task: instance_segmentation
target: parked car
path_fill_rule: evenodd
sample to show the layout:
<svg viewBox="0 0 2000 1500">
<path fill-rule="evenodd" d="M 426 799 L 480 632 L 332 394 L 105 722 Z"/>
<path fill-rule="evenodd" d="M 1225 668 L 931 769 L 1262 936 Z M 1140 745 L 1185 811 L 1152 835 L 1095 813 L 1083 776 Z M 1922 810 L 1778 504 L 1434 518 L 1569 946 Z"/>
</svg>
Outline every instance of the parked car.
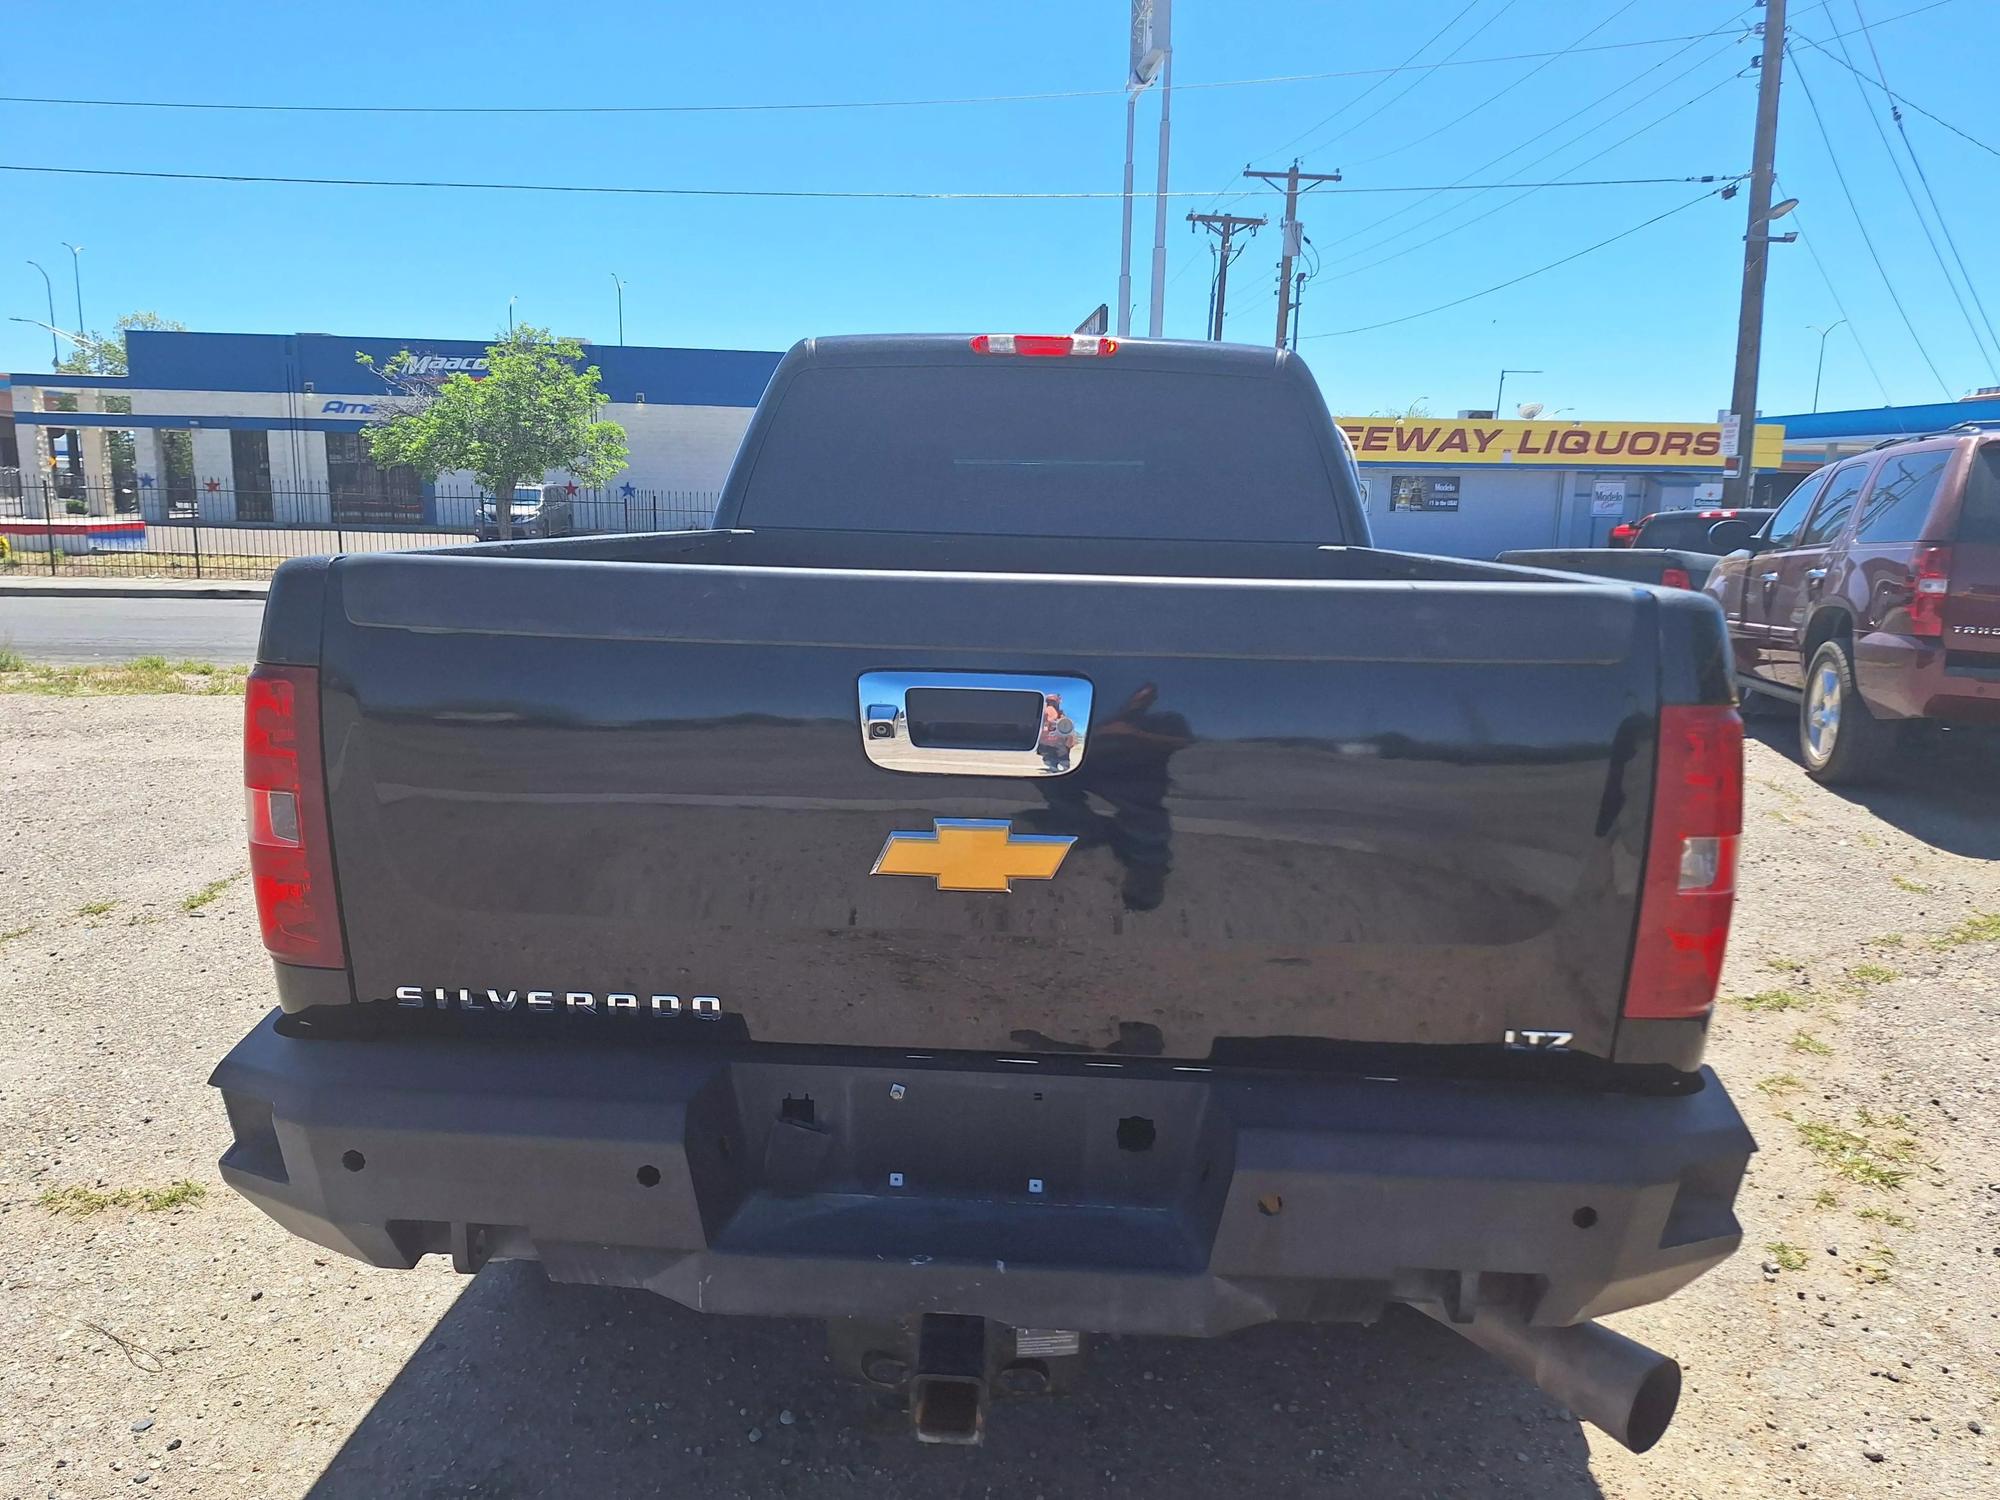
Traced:
<svg viewBox="0 0 2000 1500">
<path fill-rule="evenodd" d="M 1827 783 L 1858 782 L 1880 770 L 1916 725 L 2000 725 L 2000 423 L 1966 423 L 1947 432 L 1887 443 L 1866 454 L 1824 466 L 1800 485 L 1755 535 L 1741 522 L 1718 529 L 1718 540 L 1738 548 L 1716 566 L 1706 587 L 1728 617 L 1735 672 L 1745 693 L 1797 706 L 1801 754 L 1809 774 Z"/>
<path fill-rule="evenodd" d="M 1516 549 L 1499 553 L 1495 561 L 1505 564 L 1546 569 L 1682 589 L 1701 589 L 1716 558 L 1706 553 L 1659 549 L 1602 548 L 1566 549 Z"/>
<path fill-rule="evenodd" d="M 1741 519 L 1756 528 L 1774 512 L 1767 509 L 1735 508 L 1706 508 L 1697 510 L 1677 510 L 1652 513 L 1634 522 L 1620 523 L 1609 532 L 1608 545 L 1614 547 L 1666 549 L 1716 553 L 1710 542 L 1710 534 L 1716 522 L 1727 519 Z"/>
<path fill-rule="evenodd" d="M 573 505 L 562 487 L 522 485 L 515 488 L 511 519 L 512 537 L 518 539 L 546 538 L 574 534 Z M 500 539 L 497 508 L 493 497 L 481 497 L 476 517 L 475 532 L 478 540 L 484 542 Z"/>
<path fill-rule="evenodd" d="M 1216 1336 L 1269 1320 L 1370 1321 L 1394 1304 L 1435 1316 L 1637 1451 L 1662 1435 L 1680 1390 L 1677 1365 L 1592 1321 L 1673 1294 L 1738 1247 L 1733 1203 L 1754 1143 L 1702 1055 L 1731 913 L 1743 763 L 1720 612 L 1700 596 L 1373 549 L 1352 454 L 1301 361 L 1274 349 L 1059 335 L 808 340 L 784 357 L 749 425 L 710 530 L 294 560 L 275 574 L 245 705 L 252 875 L 280 1005 L 215 1070 L 231 1128 L 224 1178 L 291 1231 L 380 1267 L 536 1259 L 555 1280 L 650 1289 L 704 1311 L 831 1319 L 837 1367 L 907 1399 L 918 1438 L 977 1442 L 989 1397 L 1060 1386 L 1093 1333 Z"/>
</svg>

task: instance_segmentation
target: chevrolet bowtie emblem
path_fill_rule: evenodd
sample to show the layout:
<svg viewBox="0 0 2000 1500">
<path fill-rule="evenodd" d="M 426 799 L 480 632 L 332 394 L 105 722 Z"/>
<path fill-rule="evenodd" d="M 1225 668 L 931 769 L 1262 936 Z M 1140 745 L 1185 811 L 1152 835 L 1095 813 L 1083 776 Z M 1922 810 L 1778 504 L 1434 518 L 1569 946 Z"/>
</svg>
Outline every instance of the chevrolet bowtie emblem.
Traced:
<svg viewBox="0 0 2000 1500">
<path fill-rule="evenodd" d="M 933 877 L 937 889 L 949 891 L 1007 892 L 1013 879 L 1052 879 L 1075 840 L 1074 836 L 1015 835 L 1008 820 L 935 819 L 932 833 L 900 832 L 890 834 L 870 874 Z"/>
</svg>

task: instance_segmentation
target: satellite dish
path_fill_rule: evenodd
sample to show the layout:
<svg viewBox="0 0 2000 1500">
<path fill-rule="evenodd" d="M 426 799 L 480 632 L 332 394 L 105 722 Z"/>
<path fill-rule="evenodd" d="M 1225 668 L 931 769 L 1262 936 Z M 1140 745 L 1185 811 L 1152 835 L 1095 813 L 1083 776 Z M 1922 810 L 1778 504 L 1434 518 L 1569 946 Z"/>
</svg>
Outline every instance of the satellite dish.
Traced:
<svg viewBox="0 0 2000 1500">
<path fill-rule="evenodd" d="M 1518 416 L 1524 419 L 1532 419 L 1540 415 L 1544 409 L 1544 403 L 1535 402 L 1522 404 L 1517 407 Z"/>
</svg>

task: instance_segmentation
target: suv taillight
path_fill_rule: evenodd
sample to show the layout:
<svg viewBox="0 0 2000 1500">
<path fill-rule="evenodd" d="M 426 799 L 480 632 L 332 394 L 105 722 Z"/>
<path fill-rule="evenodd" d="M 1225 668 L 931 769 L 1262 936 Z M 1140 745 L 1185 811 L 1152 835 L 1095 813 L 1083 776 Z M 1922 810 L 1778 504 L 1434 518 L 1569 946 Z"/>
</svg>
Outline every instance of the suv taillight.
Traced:
<svg viewBox="0 0 2000 1500">
<path fill-rule="evenodd" d="M 1683 589 L 1693 589 L 1692 575 L 1686 569 L 1671 565 L 1663 568 L 1660 581 L 1662 586 Z"/>
<path fill-rule="evenodd" d="M 1661 712 L 1653 812 L 1641 893 L 1639 919 L 1624 1007 L 1627 1018 L 1688 1018 L 1703 1015 L 1714 1002 L 1730 924 L 1742 811 L 1742 721 L 1734 708 L 1724 705 L 1666 706 Z"/>
<path fill-rule="evenodd" d="M 1608 545 L 1616 547 L 1633 546 L 1639 528 L 1628 522 L 1622 522 L 1612 528 L 1608 537 Z"/>
<path fill-rule="evenodd" d="M 274 958 L 287 963 L 326 968 L 343 967 L 344 951 L 334 890 L 320 738 L 317 671 L 313 668 L 259 664 L 251 671 L 246 686 L 244 752 L 250 866 L 263 943 Z"/>
<path fill-rule="evenodd" d="M 1950 585 L 1951 549 L 1947 545 L 1918 546 L 1914 551 L 1910 567 L 1912 596 L 1909 608 L 1909 631 L 1913 636 L 1941 637 L 1944 629 L 1943 607 Z"/>
</svg>

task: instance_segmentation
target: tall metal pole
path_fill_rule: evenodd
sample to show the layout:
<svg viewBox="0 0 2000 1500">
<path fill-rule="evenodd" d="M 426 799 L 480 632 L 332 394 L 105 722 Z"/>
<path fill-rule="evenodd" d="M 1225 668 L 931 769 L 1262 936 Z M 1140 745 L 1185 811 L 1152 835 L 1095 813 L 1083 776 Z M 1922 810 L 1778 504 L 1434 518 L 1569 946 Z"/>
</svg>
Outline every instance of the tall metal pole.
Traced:
<svg viewBox="0 0 2000 1500">
<path fill-rule="evenodd" d="M 1774 163 L 1785 38 L 1786 0 L 1767 0 L 1752 162 L 1737 343 L 1730 409 L 1737 419 L 1738 447 L 1733 469 L 1725 478 L 1724 506 L 1738 509 L 1749 503 L 1769 242 L 1768 220 L 1775 174 Z"/>
<path fill-rule="evenodd" d="M 1172 75 L 1171 0 L 1157 0 L 1156 13 L 1159 17 L 1163 47 L 1161 109 L 1156 187 L 1155 233 L 1153 251 L 1149 337 L 1156 339 L 1163 337 L 1164 305 L 1166 282 L 1166 237 L 1171 117 Z"/>
<path fill-rule="evenodd" d="M 610 273 L 616 290 L 617 308 L 618 343 L 621 347 L 625 341 L 623 321 L 622 296 L 624 282 L 614 273 Z"/>
<path fill-rule="evenodd" d="M 1130 331 L 1132 297 L 1131 292 L 1131 278 L 1136 111 L 1140 89 L 1128 83 L 1127 94 L 1125 148 L 1122 205 L 1122 231 L 1120 272 L 1118 286 L 1116 331 L 1120 337 L 1129 337 Z"/>
<path fill-rule="evenodd" d="M 52 352 L 52 371 L 60 362 L 60 351 L 54 326 L 56 315 L 53 302 L 52 282 L 45 268 L 33 260 L 26 262 L 40 272 L 45 283 Z"/>
<path fill-rule="evenodd" d="M 80 335 L 86 332 L 81 296 L 80 275 L 80 256 L 83 246 L 62 242 L 72 255 L 73 271 L 75 290 L 77 329 Z"/>
<path fill-rule="evenodd" d="M 1823 370 L 1827 339 L 1831 332 L 1844 325 L 1847 320 L 1843 318 L 1836 323 L 1820 329 L 1817 325 L 1808 325 L 1811 330 L 1820 333 L 1820 343 L 1816 370 L 1812 412 L 1817 413 L 1820 401 Z"/>
</svg>

